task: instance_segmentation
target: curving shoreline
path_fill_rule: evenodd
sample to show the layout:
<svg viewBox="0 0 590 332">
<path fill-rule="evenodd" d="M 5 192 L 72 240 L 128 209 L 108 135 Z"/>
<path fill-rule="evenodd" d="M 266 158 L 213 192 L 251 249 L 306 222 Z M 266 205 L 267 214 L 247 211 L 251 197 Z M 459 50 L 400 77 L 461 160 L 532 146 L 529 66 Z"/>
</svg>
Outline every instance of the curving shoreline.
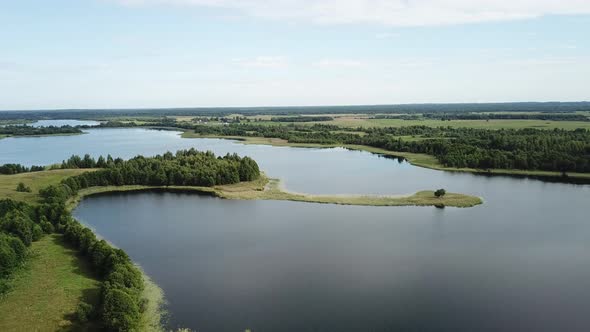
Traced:
<svg viewBox="0 0 590 332">
<path fill-rule="evenodd" d="M 152 186 L 136 185 L 93 187 L 81 190 L 67 202 L 67 208 L 72 211 L 83 198 L 88 196 L 116 192 L 151 191 L 157 190 L 173 192 L 191 192 L 211 195 L 222 198 L 229 199 L 256 200 L 273 200 L 294 201 L 311 203 L 364 206 L 412 206 L 455 207 L 466 208 L 483 204 L 483 200 L 479 197 L 455 193 L 447 193 L 443 198 L 436 198 L 433 191 L 421 191 L 408 195 L 314 195 L 287 191 L 281 188 L 279 179 L 271 179 L 263 175 L 259 179 L 249 182 L 243 182 L 236 184 L 211 187 L 171 186 Z"/>
<path fill-rule="evenodd" d="M 348 144 L 329 144 L 307 143 L 291 143 L 286 140 L 277 138 L 239 136 L 201 135 L 184 129 L 177 128 L 182 131 L 181 138 L 212 138 L 233 140 L 243 144 L 252 144 L 278 146 L 284 146 L 306 148 L 327 148 L 342 147 L 351 150 L 357 150 L 364 151 L 376 154 L 405 158 L 411 164 L 418 167 L 442 171 L 457 172 L 463 172 L 484 175 L 501 175 L 519 177 L 529 177 L 560 182 L 577 182 L 586 183 L 590 182 L 590 173 L 582 173 L 568 172 L 565 176 L 559 172 L 532 170 L 506 169 L 489 169 L 489 170 L 470 168 L 461 168 L 447 167 L 443 165 L 433 156 L 425 154 L 406 152 L 391 151 L 379 148 L 369 146 Z"/>
</svg>

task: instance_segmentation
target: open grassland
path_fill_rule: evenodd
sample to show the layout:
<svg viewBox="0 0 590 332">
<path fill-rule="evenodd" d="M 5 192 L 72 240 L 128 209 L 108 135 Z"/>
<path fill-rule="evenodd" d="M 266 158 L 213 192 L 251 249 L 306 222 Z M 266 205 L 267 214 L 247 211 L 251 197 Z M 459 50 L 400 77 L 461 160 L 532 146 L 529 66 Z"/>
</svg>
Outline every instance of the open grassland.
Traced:
<svg viewBox="0 0 590 332">
<path fill-rule="evenodd" d="M 447 121 L 428 119 L 411 120 L 397 119 L 374 119 L 364 116 L 344 116 L 333 119 L 335 120 L 320 123 L 335 125 L 343 127 L 352 128 L 360 127 L 364 128 L 375 127 L 398 127 L 420 125 L 434 127 L 472 128 L 487 129 L 520 129 L 525 128 L 548 129 L 556 129 L 554 128 L 573 130 L 579 128 L 590 129 L 590 122 L 576 121 L 557 121 L 535 120 L 499 120 L 495 119 L 489 120 L 457 120 Z"/>
<path fill-rule="evenodd" d="M 29 203 L 38 203 L 40 198 L 38 194 L 38 190 L 54 184 L 58 184 L 61 180 L 70 176 L 74 176 L 85 172 L 92 171 L 91 169 L 69 169 L 67 170 L 56 170 L 36 172 L 24 173 L 13 175 L 0 175 L 0 199 L 6 198 Z M 22 182 L 31 188 L 31 192 L 17 192 L 16 188 L 19 182 Z"/>
<path fill-rule="evenodd" d="M 470 207 L 482 204 L 482 200 L 478 197 L 460 194 L 448 193 L 443 198 L 436 198 L 433 191 L 422 191 L 409 195 L 314 195 L 290 192 L 281 188 L 279 180 L 270 179 L 262 175 L 258 180 L 229 185 L 210 187 L 168 186 L 141 186 L 143 185 L 93 187 L 79 191 L 78 195 L 68 202 L 68 208 L 73 209 L 83 197 L 100 193 L 157 190 L 207 193 L 219 197 L 229 199 L 262 200 L 283 200 L 316 203 L 348 205 L 381 206 L 435 206 Z"/>
<path fill-rule="evenodd" d="M 294 143 L 290 143 L 286 140 L 278 138 L 255 137 L 235 136 L 201 135 L 188 131 L 182 134 L 182 138 L 211 138 L 232 139 L 244 144 L 261 144 L 277 146 L 286 146 L 306 148 L 325 148 L 342 147 L 353 150 L 359 150 L 379 154 L 405 158 L 413 165 L 421 167 L 444 171 L 505 175 L 530 176 L 539 177 L 558 178 L 564 176 L 560 172 L 529 170 L 507 169 L 489 169 L 459 168 L 447 167 L 443 165 L 432 155 L 418 153 L 391 151 L 379 148 L 361 145 L 343 144 Z M 583 173 L 567 172 L 567 177 L 575 179 L 590 180 L 590 173 Z M 411 137 L 408 139 L 421 139 Z M 407 139 L 405 136 L 401 139 Z"/>
<path fill-rule="evenodd" d="M 15 273 L 12 278 L 12 289 L 0 299 L 0 331 L 65 331 L 96 330 L 95 326 L 87 324 L 82 327 L 75 323 L 75 311 L 79 302 L 83 301 L 96 306 L 98 302 L 100 289 L 100 281 L 91 273 L 91 269 L 85 259 L 80 259 L 75 250 L 69 248 L 64 242 L 61 235 L 54 234 L 46 236 L 33 244 L 30 250 L 31 257 L 27 260 L 26 265 Z"/>
<path fill-rule="evenodd" d="M 440 206 L 463 207 L 472 207 L 483 203 L 479 197 L 452 193 L 448 193 L 443 197 L 439 198 L 435 197 L 433 191 L 422 191 L 409 195 L 313 195 L 286 191 L 281 186 L 279 181 L 275 179 L 266 179 L 262 176 L 261 179 L 249 184 L 248 183 L 229 186 L 226 188 L 218 188 L 218 195 L 225 198 L 238 199 L 286 200 L 303 202 L 329 204 L 350 205 L 379 206 Z M 261 186 L 264 182 L 268 182 L 263 187 Z"/>
</svg>

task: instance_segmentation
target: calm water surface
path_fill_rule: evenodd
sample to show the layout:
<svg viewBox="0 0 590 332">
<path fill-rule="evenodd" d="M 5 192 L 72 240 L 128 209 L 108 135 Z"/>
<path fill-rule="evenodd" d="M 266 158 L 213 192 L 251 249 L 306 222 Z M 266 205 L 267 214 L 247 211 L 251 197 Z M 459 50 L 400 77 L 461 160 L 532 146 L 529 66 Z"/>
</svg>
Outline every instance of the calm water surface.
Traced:
<svg viewBox="0 0 590 332">
<path fill-rule="evenodd" d="M 245 145 L 223 140 L 180 140 L 178 133 L 135 129 L 105 129 L 74 137 L 12 138 L 0 140 L 0 163 L 46 164 L 58 162 L 72 154 L 86 153 L 130 157 L 138 153 L 148 155 L 189 147 L 212 150 L 217 153 L 235 152 L 254 157 L 269 175 L 283 179 L 290 190 L 317 193 L 404 193 L 440 187 L 484 197 L 485 205 L 469 209 L 398 207 L 358 207 L 271 201 L 235 201 L 195 195 L 164 193 L 117 194 L 91 197 L 83 201 L 74 213 L 77 217 L 107 239 L 128 252 L 164 290 L 171 314 L 170 327 L 184 326 L 200 331 L 322 331 L 587 331 L 590 327 L 588 308 L 590 301 L 590 224 L 588 216 L 590 186 L 541 182 L 536 180 L 449 173 L 423 169 L 392 159 L 341 149 L 303 149 Z"/>
<path fill-rule="evenodd" d="M 35 122 L 29 125 L 36 127 L 42 127 L 55 126 L 59 127 L 68 125 L 71 126 L 94 126 L 100 124 L 100 123 L 96 121 L 80 120 L 72 120 L 65 119 L 61 120 L 40 120 Z"/>
</svg>

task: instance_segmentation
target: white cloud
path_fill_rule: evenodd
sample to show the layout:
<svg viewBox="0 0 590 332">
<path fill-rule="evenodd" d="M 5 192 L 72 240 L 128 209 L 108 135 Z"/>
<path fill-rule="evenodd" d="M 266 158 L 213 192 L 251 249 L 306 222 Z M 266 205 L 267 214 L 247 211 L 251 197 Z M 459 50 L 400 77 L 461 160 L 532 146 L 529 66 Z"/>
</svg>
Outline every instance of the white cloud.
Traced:
<svg viewBox="0 0 590 332">
<path fill-rule="evenodd" d="M 590 0 L 584 0 L 109 0 L 128 5 L 176 5 L 228 9 L 238 11 L 250 16 L 281 20 L 290 19 L 302 20 L 325 24 L 340 24 L 363 23 L 393 26 L 421 26 L 459 24 L 532 18 L 548 15 L 571 14 L 590 14 Z"/>
<path fill-rule="evenodd" d="M 287 61 L 285 57 L 279 56 L 258 56 L 254 58 L 238 58 L 232 59 L 232 63 L 243 67 L 252 68 L 282 68 L 287 66 Z"/>
</svg>

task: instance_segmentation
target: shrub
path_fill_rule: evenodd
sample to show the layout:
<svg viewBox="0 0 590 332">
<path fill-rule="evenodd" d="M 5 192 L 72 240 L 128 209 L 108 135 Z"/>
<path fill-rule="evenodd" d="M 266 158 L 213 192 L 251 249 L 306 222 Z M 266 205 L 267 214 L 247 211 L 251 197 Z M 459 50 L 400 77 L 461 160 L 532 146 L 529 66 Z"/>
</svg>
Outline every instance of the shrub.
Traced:
<svg viewBox="0 0 590 332">
<path fill-rule="evenodd" d="M 437 198 L 441 198 L 442 197 L 446 194 L 446 190 L 444 189 L 439 189 L 435 191 L 434 194 Z"/>
<path fill-rule="evenodd" d="M 78 304 L 76 311 L 76 316 L 79 322 L 84 323 L 91 319 L 93 315 L 94 311 L 94 307 L 88 303 L 82 302 Z"/>
<path fill-rule="evenodd" d="M 33 224 L 32 229 L 32 239 L 33 241 L 37 241 L 42 237 L 44 233 L 43 230 L 40 225 L 36 224 Z"/>
<path fill-rule="evenodd" d="M 26 248 L 20 239 L 14 237 L 7 234 L 0 233 L 0 275 L 6 275 L 14 268 L 24 260 L 26 252 Z"/>
<path fill-rule="evenodd" d="M 103 299 L 103 322 L 108 330 L 117 331 L 128 331 L 132 330 L 137 326 L 140 316 L 139 309 L 131 296 L 125 292 L 119 289 L 107 288 L 105 291 L 105 295 Z"/>
<path fill-rule="evenodd" d="M 18 192 L 30 192 L 32 191 L 30 187 L 26 186 L 23 182 L 19 182 L 16 188 L 17 193 Z"/>
<path fill-rule="evenodd" d="M 21 212 L 17 211 L 11 211 L 6 215 L 0 223 L 0 228 L 9 233 L 18 237 L 26 246 L 30 245 L 33 239 L 32 225 L 32 221 L 26 216 Z"/>
<path fill-rule="evenodd" d="M 49 222 L 45 219 L 45 220 L 40 222 L 39 224 L 42 229 L 45 233 L 50 234 L 54 232 L 55 230 L 54 226 Z"/>
</svg>

